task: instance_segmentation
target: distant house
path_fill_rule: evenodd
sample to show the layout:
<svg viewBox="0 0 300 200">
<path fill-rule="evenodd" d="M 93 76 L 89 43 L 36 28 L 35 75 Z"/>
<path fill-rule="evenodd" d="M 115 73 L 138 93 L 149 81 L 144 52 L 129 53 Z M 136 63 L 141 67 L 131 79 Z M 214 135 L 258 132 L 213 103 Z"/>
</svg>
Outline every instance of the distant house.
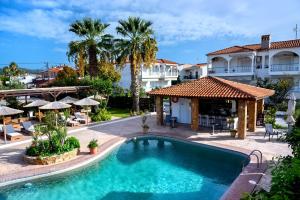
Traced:
<svg viewBox="0 0 300 200">
<path fill-rule="evenodd" d="M 255 84 L 258 77 L 259 78 L 269 78 L 273 80 L 277 80 L 283 78 L 294 78 L 294 91 L 297 97 L 300 98 L 300 65 L 299 67 L 300 59 L 300 39 L 271 42 L 271 35 L 263 35 L 259 44 L 238 45 L 215 51 L 207 54 L 208 69 L 208 75 L 221 77 L 242 82 Z"/>
<path fill-rule="evenodd" d="M 180 80 L 185 81 L 197 79 L 207 76 L 207 63 L 200 63 L 198 64 L 184 64 L 179 66 L 180 74 Z"/>
<path fill-rule="evenodd" d="M 47 70 L 43 71 L 38 74 L 36 80 L 35 78 L 34 82 L 36 86 L 37 87 L 45 87 L 47 86 L 54 81 L 57 76 L 58 73 L 64 69 L 62 68 L 68 66 L 66 65 L 58 65 L 60 66 L 55 66 L 50 68 Z"/>
<path fill-rule="evenodd" d="M 152 65 L 148 67 L 144 65 L 141 65 L 139 80 L 141 85 L 145 90 L 145 91 L 149 91 L 155 88 L 161 88 L 169 86 L 171 86 L 172 82 L 173 81 L 177 80 L 179 73 L 179 69 L 178 71 L 179 64 L 173 61 L 172 61 L 165 59 L 157 59 L 155 63 Z M 119 85 L 124 88 L 129 89 L 131 84 L 130 65 L 130 63 L 126 63 L 121 72 L 121 81 L 120 79 Z"/>
</svg>

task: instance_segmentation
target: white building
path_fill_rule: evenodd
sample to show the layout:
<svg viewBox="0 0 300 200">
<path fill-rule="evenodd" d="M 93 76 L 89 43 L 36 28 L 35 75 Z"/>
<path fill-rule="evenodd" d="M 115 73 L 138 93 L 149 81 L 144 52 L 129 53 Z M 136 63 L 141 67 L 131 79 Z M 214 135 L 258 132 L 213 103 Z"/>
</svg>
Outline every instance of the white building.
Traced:
<svg viewBox="0 0 300 200">
<path fill-rule="evenodd" d="M 216 51 L 207 54 L 208 68 L 208 75 L 222 77 L 243 82 L 255 84 L 258 77 L 259 78 L 270 78 L 274 80 L 277 80 L 281 78 L 293 78 L 295 83 L 294 91 L 299 99 L 300 97 L 300 69 L 299 65 L 300 61 L 300 39 L 294 40 L 271 42 L 271 38 L 270 35 L 262 35 L 260 44 L 254 44 L 239 46 L 234 46 Z"/>
<path fill-rule="evenodd" d="M 198 64 L 184 64 L 179 66 L 180 76 L 179 76 L 182 81 L 192 80 L 200 78 L 207 76 L 207 63 L 202 63 Z"/>
<path fill-rule="evenodd" d="M 141 86 L 146 90 L 144 91 L 149 91 L 156 88 L 160 88 L 164 87 L 171 86 L 172 82 L 177 80 L 179 74 L 178 67 L 178 63 L 164 59 L 157 59 L 155 64 L 149 67 L 147 67 L 143 65 L 141 67 L 140 74 L 139 78 Z M 121 80 L 119 81 L 119 85 L 124 88 L 129 89 L 131 84 L 130 63 L 127 63 L 126 65 L 121 72 Z"/>
</svg>

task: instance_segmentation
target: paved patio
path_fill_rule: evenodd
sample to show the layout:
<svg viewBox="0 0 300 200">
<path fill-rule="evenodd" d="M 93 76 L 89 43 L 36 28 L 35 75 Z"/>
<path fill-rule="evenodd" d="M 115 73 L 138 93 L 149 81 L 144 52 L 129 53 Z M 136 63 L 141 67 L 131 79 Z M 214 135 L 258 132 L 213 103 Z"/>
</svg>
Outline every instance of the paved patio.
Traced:
<svg viewBox="0 0 300 200">
<path fill-rule="evenodd" d="M 262 151 L 266 159 L 270 160 L 275 156 L 292 154 L 286 143 L 283 143 L 274 139 L 269 142 L 268 139 L 263 137 L 263 129 L 258 129 L 257 133 L 249 133 L 246 139 L 242 140 L 231 138 L 229 133 L 217 133 L 213 135 L 207 131 L 194 132 L 188 127 L 181 126 L 174 128 L 156 125 L 155 116 L 149 116 L 147 121 L 150 127 L 150 133 L 178 137 L 197 142 L 218 146 L 226 147 L 247 152 L 257 149 Z M 90 140 L 94 138 L 98 139 L 99 142 L 102 147 L 111 145 L 112 142 L 119 140 L 141 133 L 141 117 L 132 117 L 134 118 L 129 118 L 117 120 L 100 124 L 94 124 L 87 127 L 81 127 L 77 129 L 69 131 L 69 134 L 79 138 L 81 145 L 81 153 L 75 160 L 79 162 L 83 160 L 90 159 L 91 155 L 87 155 L 89 150 L 88 150 L 87 145 Z M 30 140 L 25 144 L 17 144 L 3 148 L 4 146 L 0 149 L 0 183 L 6 181 L 8 176 L 10 180 L 16 178 L 16 174 L 20 175 L 24 172 L 30 171 L 37 175 L 41 169 L 51 167 L 53 172 L 56 166 L 55 165 L 49 166 L 29 165 L 23 161 L 22 157 L 26 147 L 30 144 Z M 68 161 L 71 163 L 65 163 L 64 168 L 76 161 Z"/>
</svg>

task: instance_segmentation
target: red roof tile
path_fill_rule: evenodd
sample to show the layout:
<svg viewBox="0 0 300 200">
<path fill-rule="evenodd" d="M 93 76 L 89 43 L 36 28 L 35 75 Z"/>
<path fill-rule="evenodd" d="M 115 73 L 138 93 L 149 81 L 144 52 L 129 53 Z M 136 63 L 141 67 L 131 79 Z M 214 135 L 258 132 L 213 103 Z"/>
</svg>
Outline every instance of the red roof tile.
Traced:
<svg viewBox="0 0 300 200">
<path fill-rule="evenodd" d="M 157 59 L 158 64 L 159 63 L 170 64 L 179 64 L 177 63 L 176 62 L 165 59 Z"/>
<path fill-rule="evenodd" d="M 207 63 L 197 63 L 199 64 L 195 64 L 195 66 L 199 67 L 203 67 L 207 66 Z"/>
<path fill-rule="evenodd" d="M 249 44 L 251 45 L 238 46 L 234 46 L 216 51 L 208 53 L 207 55 L 216 55 L 234 53 L 245 52 L 258 51 L 267 50 L 261 48 L 261 44 Z M 278 49 L 287 48 L 300 47 L 300 39 L 296 39 L 298 40 L 289 40 L 285 41 L 271 42 L 270 48 L 268 49 Z"/>
<path fill-rule="evenodd" d="M 221 78 L 213 77 L 207 76 L 209 77 L 204 77 L 193 81 L 185 82 L 181 84 L 175 85 L 169 87 L 158 89 L 153 90 L 147 93 L 150 95 L 167 96 L 188 97 L 211 98 L 215 98 L 238 99 L 261 99 L 273 95 L 275 91 L 267 89 L 253 86 L 232 81 L 226 80 Z"/>
</svg>

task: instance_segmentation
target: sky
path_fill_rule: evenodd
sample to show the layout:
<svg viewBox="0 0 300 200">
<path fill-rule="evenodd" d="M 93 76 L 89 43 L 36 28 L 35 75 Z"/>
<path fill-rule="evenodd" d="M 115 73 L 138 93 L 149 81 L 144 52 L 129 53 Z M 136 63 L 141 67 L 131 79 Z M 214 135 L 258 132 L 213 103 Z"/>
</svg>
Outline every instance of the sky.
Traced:
<svg viewBox="0 0 300 200">
<path fill-rule="evenodd" d="M 137 16 L 152 21 L 159 49 L 157 57 L 167 59 L 181 63 L 197 63 L 206 62 L 206 53 L 234 45 L 259 43 L 261 34 L 271 34 L 272 41 L 296 39 L 293 29 L 297 23 L 300 30 L 300 0 L 294 0 L 187 0 L 59 0 L 55 1 L 47 0 L 0 0 L 0 67 L 6 65 L 12 61 L 16 61 L 20 66 L 35 69 L 44 69 L 47 61 L 50 66 L 69 63 L 66 55 L 68 42 L 79 39 L 73 33 L 69 32 L 69 25 L 76 20 L 88 17 L 99 19 L 103 22 L 110 24 L 106 32 L 120 38 L 114 30 L 120 19 L 125 19 L 130 16 Z"/>
</svg>

